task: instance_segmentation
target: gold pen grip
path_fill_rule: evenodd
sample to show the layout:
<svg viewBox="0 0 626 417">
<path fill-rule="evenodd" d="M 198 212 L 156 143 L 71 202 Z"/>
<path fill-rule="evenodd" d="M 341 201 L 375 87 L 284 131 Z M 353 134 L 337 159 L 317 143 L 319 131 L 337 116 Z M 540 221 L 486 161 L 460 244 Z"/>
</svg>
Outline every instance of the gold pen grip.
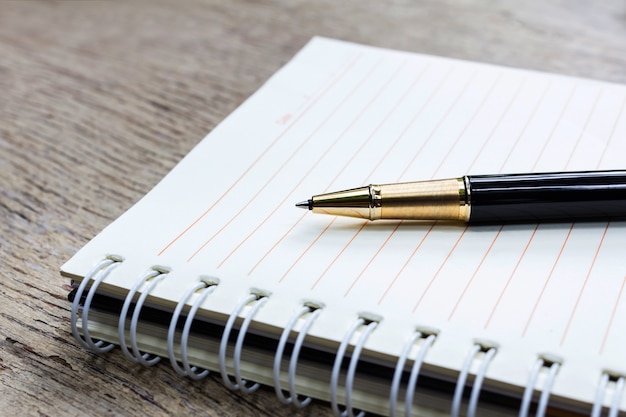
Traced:
<svg viewBox="0 0 626 417">
<path fill-rule="evenodd" d="M 371 219 L 400 219 L 465 221 L 469 220 L 470 211 L 469 196 L 466 191 L 464 178 L 424 181 L 373 186 L 379 193 L 380 203 L 372 209 Z"/>
<path fill-rule="evenodd" d="M 361 218 L 371 220 L 388 219 L 433 220 L 466 221 L 469 219 L 470 212 L 469 197 L 466 190 L 465 178 L 448 179 L 379 185 L 372 185 L 314 196 L 309 202 L 303 202 L 300 207 L 306 206 L 315 213 Z"/>
</svg>

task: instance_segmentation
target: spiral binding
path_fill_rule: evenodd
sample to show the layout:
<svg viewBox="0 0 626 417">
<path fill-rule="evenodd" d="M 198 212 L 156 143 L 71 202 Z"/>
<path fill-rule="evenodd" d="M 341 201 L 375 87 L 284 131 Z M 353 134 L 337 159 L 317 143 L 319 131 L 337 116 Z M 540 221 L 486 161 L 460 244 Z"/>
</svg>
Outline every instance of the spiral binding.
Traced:
<svg viewBox="0 0 626 417">
<path fill-rule="evenodd" d="M 153 268 L 147 272 L 137 280 L 126 296 L 120 315 L 118 322 L 118 330 L 119 344 L 124 355 L 132 361 L 146 366 L 150 366 L 157 363 L 160 359 L 158 356 L 151 355 L 147 353 L 140 353 L 137 346 L 136 337 L 137 324 L 142 305 L 146 297 L 154 288 L 166 275 L 163 271 Z M 137 292 L 146 282 L 149 282 L 148 286 L 136 303 L 134 311 L 131 319 L 130 340 L 131 340 L 132 354 L 128 348 L 126 342 L 125 330 L 128 311 L 133 300 Z"/>
<path fill-rule="evenodd" d="M 424 331 L 418 329 L 405 345 L 403 350 L 397 361 L 391 386 L 389 397 L 390 408 L 389 413 L 390 417 L 395 417 L 396 413 L 396 405 L 401 377 L 410 351 L 419 339 L 423 339 L 420 349 L 411 369 L 409 380 L 407 384 L 405 399 L 405 417 L 410 417 L 412 411 L 413 399 L 413 395 L 422 363 L 428 350 L 435 340 L 437 331 Z"/>
<path fill-rule="evenodd" d="M 110 272 L 122 262 L 123 258 L 111 255 L 106 258 L 95 265 L 85 276 L 78 287 L 74 296 L 71 312 L 71 325 L 72 333 L 78 342 L 84 347 L 91 350 L 102 353 L 107 352 L 114 348 L 114 344 L 105 344 L 104 340 L 95 341 L 91 338 L 88 327 L 88 319 L 91 303 L 98 287 Z M 77 323 L 78 311 L 82 308 L 82 324 L 83 336 L 80 335 Z M 89 290 L 86 299 L 81 307 L 82 295 L 87 285 L 92 280 L 94 281 Z"/>
<path fill-rule="evenodd" d="M 273 370 L 273 377 L 275 392 L 280 401 L 286 404 L 293 404 L 299 408 L 303 408 L 311 402 L 311 398 L 308 397 L 301 401 L 298 397 L 295 387 L 295 380 L 296 370 L 299 354 L 305 337 L 309 329 L 322 310 L 319 308 L 309 305 L 305 305 L 295 314 L 294 314 L 285 327 L 280 337 L 275 356 Z M 288 374 L 288 383 L 290 396 L 286 398 L 282 391 L 280 379 L 280 367 L 286 342 L 297 321 L 308 313 L 306 320 L 302 327 L 294 344 L 289 363 Z"/>
<path fill-rule="evenodd" d="M 296 373 L 300 352 L 310 327 L 324 310 L 320 303 L 304 303 L 290 318 L 284 327 L 274 354 L 272 373 L 275 392 L 281 402 L 303 408 L 311 402 L 311 397 L 301 399 L 296 391 Z M 353 410 L 352 398 L 357 369 L 362 351 L 381 319 L 361 315 L 348 328 L 337 350 L 332 369 L 329 387 L 332 410 L 337 417 L 363 417 L 366 413 Z M 259 290 L 253 290 L 234 307 L 228 318 L 221 336 L 218 354 L 220 372 L 224 384 L 231 389 L 250 394 L 259 387 L 258 383 L 249 384 L 241 375 L 241 357 L 248 328 L 261 307 L 269 300 L 269 294 Z M 207 369 L 201 370 L 190 364 L 187 353 L 191 327 L 198 310 L 218 285 L 218 280 L 203 278 L 188 290 L 179 300 L 172 314 L 167 333 L 167 352 L 172 366 L 179 375 L 201 380 L 210 373 Z M 157 363 L 161 357 L 139 351 L 137 340 L 137 329 L 142 306 L 153 289 L 169 275 L 167 268 L 153 267 L 142 275 L 133 285 L 125 297 L 118 321 L 119 344 L 124 355 L 131 361 L 147 366 Z M 71 312 L 72 334 L 83 347 L 102 353 L 110 351 L 115 344 L 91 338 L 88 324 L 91 304 L 99 286 L 124 259 L 120 256 L 110 255 L 96 264 L 76 287 Z M 389 392 L 389 416 L 395 417 L 401 382 L 412 351 L 416 352 L 406 385 L 403 414 L 408 417 L 412 414 L 413 400 L 420 371 L 426 355 L 437 338 L 438 331 L 430 329 L 416 329 L 404 346 L 396 362 Z M 458 375 L 452 400 L 451 417 L 458 417 L 468 376 L 473 363 L 480 359 L 480 364 L 473 381 L 466 413 L 467 417 L 475 417 L 482 385 L 489 366 L 497 351 L 497 345 L 491 342 L 476 340 L 468 353 Z M 545 374 L 538 401 L 535 416 L 544 417 L 552 389 L 563 360 L 557 356 L 545 354 L 539 356 L 533 364 L 520 404 L 519 417 L 528 417 L 539 374 Z M 607 417 L 619 416 L 626 375 L 605 370 L 600 377 L 590 417 L 601 417 L 607 391 L 612 391 Z M 288 397 L 284 392 L 280 382 L 281 369 L 285 348 L 298 322 L 303 321 L 293 344 L 288 367 Z M 250 307 L 239 328 L 233 351 L 233 381 L 227 372 L 226 358 L 230 335 L 237 319 L 248 305 Z M 351 353 L 345 377 L 344 410 L 340 409 L 338 401 L 339 383 L 342 365 L 351 342 L 360 329 L 361 331 Z M 193 298 L 178 341 L 180 355 L 176 356 L 176 331 L 181 313 Z M 126 340 L 128 313 L 134 302 L 134 307 L 128 330 L 130 350 Z M 82 322 L 82 335 L 78 328 L 79 312 Z"/>
<path fill-rule="evenodd" d="M 207 369 L 197 373 L 198 368 L 190 365 L 187 355 L 188 338 L 192 323 L 198 308 L 204 302 L 208 295 L 212 293 L 217 285 L 217 281 L 203 281 L 188 290 L 178 302 L 171 319 L 168 329 L 167 344 L 168 356 L 172 366 L 176 372 L 182 376 L 188 376 L 193 379 L 199 380 L 207 376 L 209 372 Z M 198 292 L 197 298 L 190 310 L 185 321 L 180 341 L 180 355 L 183 368 L 180 367 L 175 356 L 174 342 L 176 327 L 182 310 L 191 297 Z"/>
<path fill-rule="evenodd" d="M 462 397 L 465 384 L 471 365 L 479 353 L 484 353 L 482 361 L 472 386 L 467 412 L 467 417 L 474 417 L 476 411 L 478 400 L 482 386 L 482 383 L 489 364 L 496 352 L 496 348 L 493 344 L 481 342 L 477 342 L 472 347 L 461 369 L 457 382 L 453 398 L 451 413 L 451 417 L 457 417 L 460 410 Z"/>
<path fill-rule="evenodd" d="M 201 291 L 191 308 L 186 318 L 181 337 L 181 361 L 185 371 L 190 378 L 198 380 L 205 377 L 210 373 L 206 369 L 199 372 L 197 367 L 190 365 L 187 354 L 188 339 L 192 324 L 198 309 L 204 302 L 208 295 L 209 295 L 216 289 L 216 284 L 205 283 L 206 287 Z"/>
<path fill-rule="evenodd" d="M 233 390 L 239 390 L 244 393 L 250 393 L 255 391 L 259 386 L 258 382 L 246 387 L 246 381 L 242 379 L 240 372 L 240 366 L 241 352 L 244 338 L 251 320 L 255 316 L 259 309 L 268 299 L 267 295 L 255 294 L 250 294 L 245 298 L 235 307 L 226 324 L 221 340 L 219 350 L 219 356 L 220 370 L 224 384 L 229 388 Z M 254 301 L 254 303 L 249 313 L 245 318 L 238 333 L 233 356 L 233 371 L 236 383 L 231 381 L 226 369 L 226 350 L 229 338 L 234 322 L 246 305 Z"/>
<path fill-rule="evenodd" d="M 602 410 L 602 406 L 606 391 L 608 388 L 609 383 L 614 383 L 613 396 L 608 413 L 607 417 L 617 417 L 619 413 L 619 407 L 624 388 L 626 376 L 613 373 L 604 372 L 601 377 L 596 394 L 596 396 L 590 417 L 600 417 Z"/>
<path fill-rule="evenodd" d="M 530 374 L 529 379 L 522 398 L 522 402 L 520 408 L 519 417 L 526 417 L 529 410 L 533 392 L 539 374 L 542 368 L 547 368 L 548 373 L 543 386 L 536 412 L 536 417 L 544 417 L 552 387 L 557 373 L 562 363 L 562 359 L 558 357 L 550 355 L 541 355 L 535 362 Z"/>
<path fill-rule="evenodd" d="M 354 417 L 355 415 L 352 406 L 352 391 L 356 369 L 362 349 L 371 333 L 378 326 L 378 321 L 370 320 L 360 316 L 353 324 L 345 335 L 338 349 L 332 369 L 330 390 L 331 394 L 331 405 L 335 415 L 345 417 Z M 355 333 L 362 326 L 366 326 L 359 338 L 351 356 L 345 382 L 345 410 L 340 412 L 337 399 L 338 389 L 338 381 L 342 363 L 349 343 Z M 357 414 L 358 417 L 362 417 L 366 414 L 362 411 Z"/>
<path fill-rule="evenodd" d="M 146 281 L 159 275 L 159 272 L 155 270 L 149 270 L 138 280 L 135 283 L 125 298 L 118 322 L 118 331 L 119 345 L 124 355 L 133 362 L 137 363 L 139 361 L 135 355 L 129 351 L 126 342 L 125 327 L 128 311 L 135 295 L 138 290 Z M 147 359 L 147 355 L 146 357 L 143 359 Z"/>
</svg>

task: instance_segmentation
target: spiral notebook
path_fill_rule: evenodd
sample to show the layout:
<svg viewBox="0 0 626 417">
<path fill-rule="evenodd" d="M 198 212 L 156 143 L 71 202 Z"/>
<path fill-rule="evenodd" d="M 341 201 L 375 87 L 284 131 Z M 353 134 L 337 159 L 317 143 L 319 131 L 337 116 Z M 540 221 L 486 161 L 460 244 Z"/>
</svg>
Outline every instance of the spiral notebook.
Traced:
<svg viewBox="0 0 626 417">
<path fill-rule="evenodd" d="M 368 412 L 390 415 L 541 415 L 545 413 L 615 415 L 626 412 L 624 385 L 626 373 L 626 264 L 624 257 L 626 222 L 465 227 L 460 224 L 390 221 L 373 222 L 309 214 L 293 204 L 316 193 L 362 185 L 479 174 L 606 169 L 623 169 L 626 152 L 626 86 L 563 76 L 371 47 L 316 37 L 194 148 L 153 190 L 99 234 L 62 267 L 62 274 L 74 280 L 72 327 L 76 338 L 87 348 L 104 352 L 118 345 L 131 361 L 150 366 L 162 357 L 183 376 L 199 379 L 211 371 L 221 375 L 228 387 L 250 393 L 260 384 L 271 385 L 282 402 L 303 407 L 312 398 L 327 401 L 336 415 L 353 415 Z"/>
</svg>

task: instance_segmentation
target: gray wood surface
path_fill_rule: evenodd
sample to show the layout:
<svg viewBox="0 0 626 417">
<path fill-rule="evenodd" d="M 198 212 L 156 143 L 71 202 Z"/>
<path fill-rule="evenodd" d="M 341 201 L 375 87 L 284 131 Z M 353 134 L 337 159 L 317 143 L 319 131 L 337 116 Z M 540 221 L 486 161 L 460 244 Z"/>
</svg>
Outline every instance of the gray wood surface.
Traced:
<svg viewBox="0 0 626 417">
<path fill-rule="evenodd" d="M 214 375 L 199 383 L 178 377 L 166 362 L 147 369 L 128 362 L 118 351 L 98 356 L 80 348 L 70 334 L 67 280 L 58 275 L 59 266 L 99 231 L 147 192 L 205 135 L 316 34 L 381 46 L 626 83 L 626 3 L 622 0 L 589 1 L 539 0 L 516 2 L 503 0 L 415 1 L 287 1 L 160 1 L 147 2 L 51 1 L 0 1 L 0 290 L 0 415 L 256 415 L 289 416 L 330 415 L 329 405 L 317 402 L 300 412 L 279 403 L 270 387 L 248 396 L 228 391 Z"/>
</svg>

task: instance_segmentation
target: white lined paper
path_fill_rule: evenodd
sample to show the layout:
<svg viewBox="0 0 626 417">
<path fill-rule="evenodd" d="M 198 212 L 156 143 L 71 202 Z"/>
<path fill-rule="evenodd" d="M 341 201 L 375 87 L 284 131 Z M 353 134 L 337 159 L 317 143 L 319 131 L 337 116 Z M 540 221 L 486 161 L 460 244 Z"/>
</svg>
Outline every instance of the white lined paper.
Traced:
<svg viewBox="0 0 626 417">
<path fill-rule="evenodd" d="M 626 225 L 622 222 L 464 227 L 460 225 L 407 222 L 372 222 L 312 215 L 293 208 L 294 203 L 316 193 L 368 184 L 508 172 L 621 169 L 626 155 L 626 87 L 601 82 L 380 49 L 317 38 L 191 152 L 185 160 L 139 203 L 82 250 L 65 268 L 78 271 L 103 253 L 119 253 L 139 264 L 165 264 L 194 274 L 175 274 L 156 289 L 154 295 L 175 302 L 197 277 L 196 272 L 221 277 L 213 298 L 221 301 L 204 307 L 225 313 L 233 299 L 250 287 L 266 289 L 274 298 L 295 304 L 305 299 L 321 300 L 330 312 L 372 312 L 385 317 L 377 332 L 397 333 L 397 339 L 370 338 L 368 350 L 393 355 L 405 329 L 420 323 L 441 329 L 442 335 L 426 363 L 456 369 L 454 343 L 466 343 L 465 336 L 492 338 L 506 346 L 495 357 L 487 377 L 521 387 L 525 382 L 525 363 L 499 366 L 499 358 L 548 351 L 568 356 L 561 373 L 588 377 L 592 366 L 616 364 L 626 345 L 621 329 L 626 323 L 626 265 L 621 262 Z M 584 387 L 557 380 L 554 394 L 586 401 Z M 280 328 L 284 313 L 270 302 L 259 314 L 259 320 Z M 323 339 L 340 340 L 341 324 L 312 327 L 311 334 Z M 110 285 L 126 288 L 133 282 L 113 274 Z M 321 313 L 319 323 L 330 323 Z"/>
</svg>

